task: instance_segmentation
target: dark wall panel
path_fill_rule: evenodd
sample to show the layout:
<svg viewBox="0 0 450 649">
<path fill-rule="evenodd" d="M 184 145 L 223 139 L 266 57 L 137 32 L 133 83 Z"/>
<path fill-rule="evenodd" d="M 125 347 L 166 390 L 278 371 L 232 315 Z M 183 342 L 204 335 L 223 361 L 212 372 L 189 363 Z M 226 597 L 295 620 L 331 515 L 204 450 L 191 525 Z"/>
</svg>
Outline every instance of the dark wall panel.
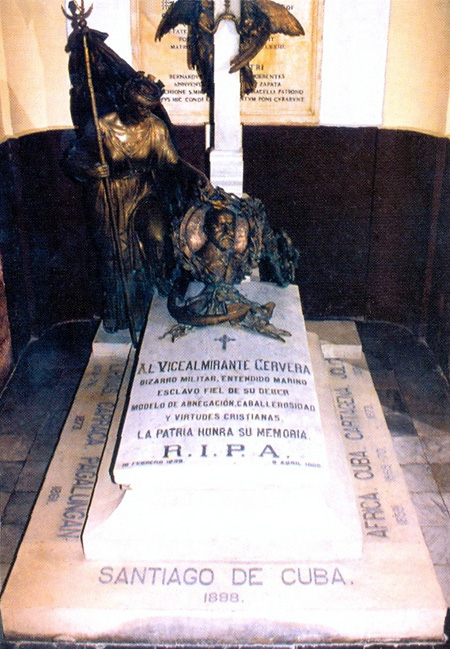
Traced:
<svg viewBox="0 0 450 649">
<path fill-rule="evenodd" d="M 197 168 L 204 172 L 206 171 L 205 136 L 205 126 L 182 126 L 178 125 L 174 127 L 176 143 L 180 155 Z"/>
<path fill-rule="evenodd" d="M 368 257 L 376 129 L 252 127 L 244 129 L 245 191 L 260 198 L 264 202 L 271 222 L 287 229 L 302 254 L 298 278 L 306 316 L 359 316 L 364 313 L 366 276 Z"/>
<path fill-rule="evenodd" d="M 13 350 L 17 353 L 22 349 L 29 339 L 31 332 L 31 323 L 33 311 L 33 295 L 27 241 L 24 231 L 24 211 L 22 201 L 22 184 L 17 155 L 17 143 L 14 139 L 3 143 L 0 147 L 0 247 L 2 257 L 5 286 L 5 300 L 7 304 Z"/>
<path fill-rule="evenodd" d="M 423 295 L 429 243 L 436 160 L 436 150 L 438 139 L 422 134 L 397 131 L 379 131 L 377 147 L 373 219 L 370 263 L 368 275 L 368 300 L 366 313 L 368 317 L 414 325 L 422 322 Z"/>
<path fill-rule="evenodd" d="M 35 302 L 35 309 L 33 325 L 34 333 L 39 333 L 49 325 L 70 318 L 91 317 L 93 312 L 99 313 L 98 293 L 95 289 L 97 283 L 96 260 L 90 241 L 81 187 L 67 178 L 60 168 L 60 160 L 71 136 L 71 131 L 54 131 L 47 133 L 39 133 L 20 138 L 18 157 L 23 180 L 23 204 L 26 218 L 24 224 L 29 250 L 29 259 Z"/>
<path fill-rule="evenodd" d="M 450 379 L 450 144 L 447 139 L 445 144 L 442 179 L 442 184 L 440 190 L 435 237 L 435 254 L 433 258 L 428 316 L 428 339 L 438 360 L 447 375 Z"/>
</svg>

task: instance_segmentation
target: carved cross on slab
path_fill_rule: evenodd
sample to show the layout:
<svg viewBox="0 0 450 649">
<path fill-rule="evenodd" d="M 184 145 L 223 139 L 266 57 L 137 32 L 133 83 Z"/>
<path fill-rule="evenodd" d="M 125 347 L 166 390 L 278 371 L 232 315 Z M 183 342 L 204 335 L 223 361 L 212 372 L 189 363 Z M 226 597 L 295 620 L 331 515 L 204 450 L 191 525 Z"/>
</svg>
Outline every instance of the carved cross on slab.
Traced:
<svg viewBox="0 0 450 649">
<path fill-rule="evenodd" d="M 225 334 L 218 338 L 214 340 L 218 341 L 222 343 L 222 350 L 226 350 L 227 348 L 227 343 L 233 341 L 235 341 L 235 339 L 230 337 L 229 338 L 227 334 Z"/>
</svg>

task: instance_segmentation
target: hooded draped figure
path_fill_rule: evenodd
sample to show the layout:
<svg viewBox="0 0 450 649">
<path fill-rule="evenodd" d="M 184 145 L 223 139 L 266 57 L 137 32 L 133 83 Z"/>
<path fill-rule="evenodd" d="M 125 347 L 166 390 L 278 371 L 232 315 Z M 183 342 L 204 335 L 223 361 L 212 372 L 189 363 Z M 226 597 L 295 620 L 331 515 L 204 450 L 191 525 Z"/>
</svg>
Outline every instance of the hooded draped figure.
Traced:
<svg viewBox="0 0 450 649">
<path fill-rule="evenodd" d="M 89 95 L 83 47 L 83 28 L 69 36 L 68 49 L 70 53 L 69 69 L 72 83 L 71 108 L 76 131 L 75 141 L 64 157 L 63 167 L 70 176 L 85 183 L 94 239 L 99 253 L 104 300 L 103 315 L 104 327 L 109 333 L 127 327 L 131 317 L 136 331 L 142 329 L 155 286 L 163 293 L 168 293 L 174 267 L 170 229 L 172 218 L 183 214 L 202 188 L 208 187 L 209 181 L 203 174 L 181 159 L 174 144 L 171 123 L 161 101 L 164 86 L 151 76 L 135 70 L 113 52 L 104 42 L 106 35 L 84 27 L 90 59 L 91 74 L 98 114 L 97 121 L 93 118 Z M 99 137 L 104 155 L 104 164 L 99 153 Z"/>
</svg>

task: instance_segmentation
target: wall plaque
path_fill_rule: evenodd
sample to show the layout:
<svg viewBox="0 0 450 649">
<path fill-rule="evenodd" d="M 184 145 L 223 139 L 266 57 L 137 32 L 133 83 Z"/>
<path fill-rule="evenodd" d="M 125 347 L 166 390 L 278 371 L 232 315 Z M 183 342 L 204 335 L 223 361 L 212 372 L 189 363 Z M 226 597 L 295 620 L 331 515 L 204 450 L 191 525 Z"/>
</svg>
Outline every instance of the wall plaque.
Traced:
<svg viewBox="0 0 450 649">
<path fill-rule="evenodd" d="M 318 123 L 319 74 L 321 57 L 323 0 L 290 0 L 289 4 L 281 3 L 298 18 L 304 29 L 305 36 L 291 37 L 280 34 L 273 35 L 251 63 L 258 85 L 255 92 L 243 98 L 241 102 L 241 115 L 243 124 L 252 125 Z M 168 0 L 135 0 L 132 34 L 134 65 L 164 81 L 166 92 L 163 99 L 173 122 L 180 124 L 199 125 L 209 121 L 209 101 L 202 93 L 199 79 L 195 70 L 189 70 L 186 60 L 187 27 L 180 25 L 158 42 L 155 41 L 155 34 L 162 14 L 170 6 Z"/>
</svg>

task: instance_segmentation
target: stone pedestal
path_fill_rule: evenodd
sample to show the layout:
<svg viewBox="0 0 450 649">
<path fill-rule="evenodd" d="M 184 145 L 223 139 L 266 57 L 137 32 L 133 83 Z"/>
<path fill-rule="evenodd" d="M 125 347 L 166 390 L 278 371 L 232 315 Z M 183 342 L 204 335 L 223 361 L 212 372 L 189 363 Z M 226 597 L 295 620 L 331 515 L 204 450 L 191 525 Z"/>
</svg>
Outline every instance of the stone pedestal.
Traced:
<svg viewBox="0 0 450 649">
<path fill-rule="evenodd" d="M 243 190 L 243 156 L 242 149 L 230 150 L 219 150 L 214 148 L 209 152 L 210 170 L 210 174 L 211 180 L 214 185 L 222 188 L 229 193 L 235 194 L 237 196 L 242 196 Z"/>
<path fill-rule="evenodd" d="M 239 72 L 229 74 L 230 60 L 239 52 L 239 38 L 234 22 L 227 19 L 221 21 L 214 37 L 214 100 L 213 147 L 210 153 L 210 178 L 213 185 L 221 187 L 229 192 L 241 197 L 243 190 L 243 169 L 242 130 L 240 112 L 240 77 Z M 233 8 L 235 15 L 239 17 L 239 3 L 233 2 L 237 6 Z M 220 3 L 216 3 L 216 14 L 219 10 Z"/>
<path fill-rule="evenodd" d="M 87 560 L 82 551 L 81 536 L 89 508 L 96 507 L 98 524 L 101 514 L 116 510 L 125 491 L 111 481 L 109 472 L 134 360 L 119 344 L 119 354 L 95 347 L 65 425 L 0 603 L 3 629 L 7 640 L 25 640 L 139 643 L 178 646 L 185 644 L 208 646 L 226 645 L 319 643 L 323 645 L 442 641 L 446 606 L 429 557 L 371 378 L 363 354 L 356 358 L 356 349 L 345 347 L 351 358 L 339 355 L 339 341 L 326 332 L 326 340 L 333 343 L 337 355 L 326 361 L 327 373 L 320 380 L 311 359 L 320 400 L 322 379 L 331 391 L 345 457 L 363 536 L 362 556 L 340 559 L 280 559 L 279 549 L 285 534 L 273 532 L 271 518 L 267 516 L 266 531 L 275 539 L 268 559 L 194 560 L 195 542 L 186 543 L 184 558 L 176 561 L 167 554 L 162 560 L 115 560 L 108 557 Z M 160 534 L 161 520 L 152 520 L 155 537 Z M 335 528 L 330 522 L 328 533 L 332 540 Z M 91 496 L 97 482 L 96 499 Z M 105 552 L 110 541 L 104 539 Z M 187 530 L 179 528 L 180 537 Z"/>
<path fill-rule="evenodd" d="M 268 561 L 276 544 L 279 560 L 348 558 L 362 555 L 361 526 L 327 378 L 327 370 L 316 336 L 308 342 L 297 287 L 281 289 L 269 284 L 249 282 L 242 285 L 244 295 L 261 304 L 276 302 L 273 324 L 292 333 L 285 343 L 242 328 L 226 326 L 199 327 L 174 343 L 165 335 L 172 323 L 163 299 L 154 298 L 136 366 L 126 413 L 113 468 L 104 460 L 103 474 L 112 470 L 114 481 L 125 490 L 120 505 L 106 514 L 102 482 L 98 483 L 83 536 L 84 552 L 89 559 L 142 560 L 184 559 L 188 546 L 190 559 Z"/>
</svg>

